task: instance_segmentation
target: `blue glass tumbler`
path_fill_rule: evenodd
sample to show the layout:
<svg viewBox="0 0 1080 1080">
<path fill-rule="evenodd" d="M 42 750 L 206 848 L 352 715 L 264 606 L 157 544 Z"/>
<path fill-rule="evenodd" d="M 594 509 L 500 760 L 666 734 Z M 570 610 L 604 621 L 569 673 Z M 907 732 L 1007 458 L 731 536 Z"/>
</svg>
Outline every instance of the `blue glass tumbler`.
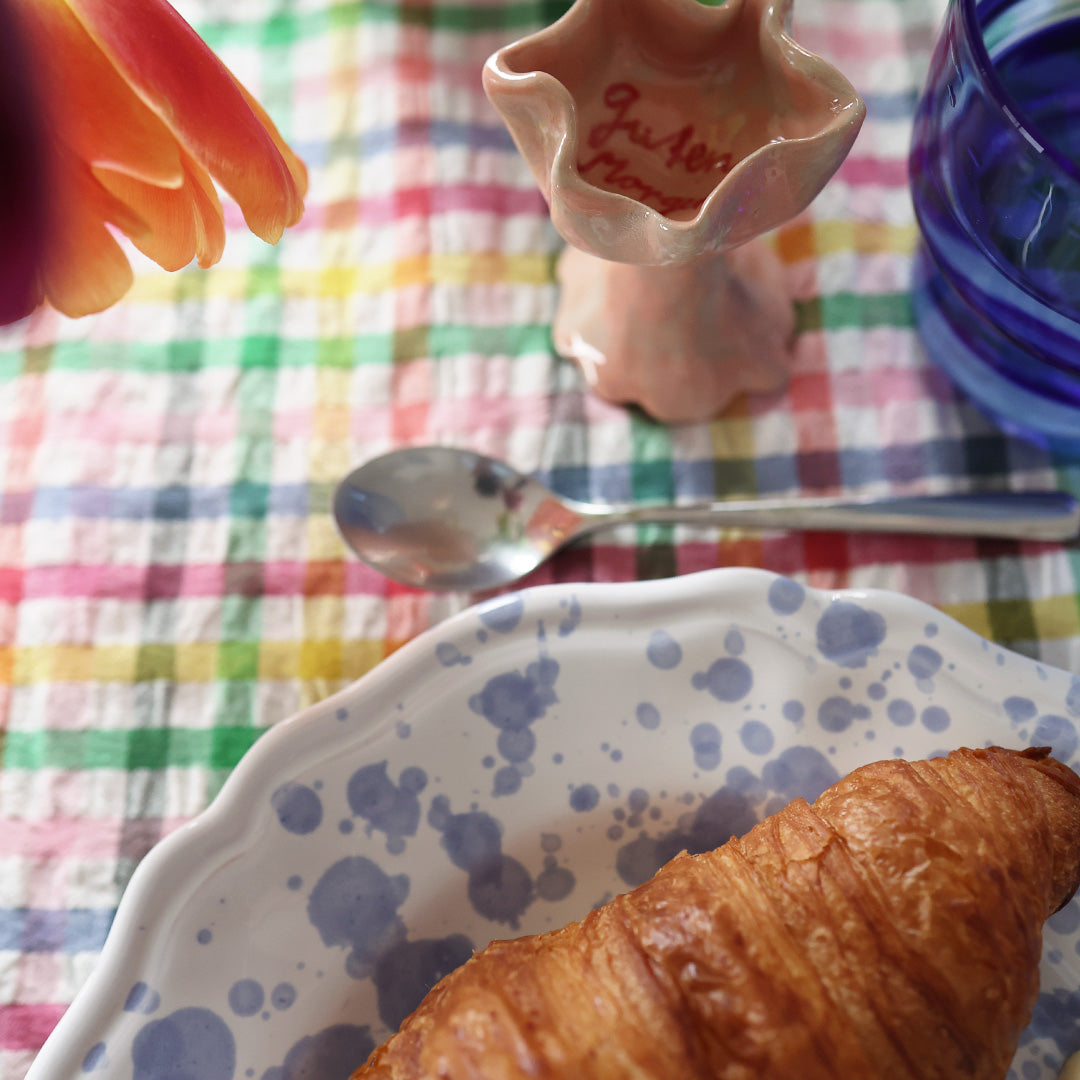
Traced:
<svg viewBox="0 0 1080 1080">
<path fill-rule="evenodd" d="M 912 294 L 917 328 L 929 358 L 947 372 L 969 397 L 1007 429 L 1071 452 L 1080 451 L 1080 0 L 950 0 L 915 117 L 909 165 L 912 199 L 922 238 L 916 255 Z"/>
</svg>

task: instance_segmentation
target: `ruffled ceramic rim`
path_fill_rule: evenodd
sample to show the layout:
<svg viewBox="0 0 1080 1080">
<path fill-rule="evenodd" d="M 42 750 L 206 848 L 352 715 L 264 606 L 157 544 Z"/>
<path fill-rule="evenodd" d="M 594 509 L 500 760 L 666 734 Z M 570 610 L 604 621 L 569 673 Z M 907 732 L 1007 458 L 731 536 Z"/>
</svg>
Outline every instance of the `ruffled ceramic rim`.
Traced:
<svg viewBox="0 0 1080 1080">
<path fill-rule="evenodd" d="M 630 219 L 650 233 L 652 248 L 669 256 L 661 261 L 680 261 L 706 250 L 722 250 L 728 245 L 707 243 L 716 230 L 709 228 L 716 216 L 716 205 L 760 160 L 778 152 L 775 144 L 764 144 L 739 161 L 708 194 L 694 219 L 675 220 L 635 199 L 591 184 L 580 175 L 572 155 L 578 143 L 577 114 L 572 96 L 566 86 L 547 71 L 519 71 L 509 66 L 506 59 L 523 47 L 571 32 L 588 17 L 583 6 L 577 3 L 556 22 L 495 52 L 485 63 L 485 86 L 495 82 L 520 95 L 530 83 L 548 86 L 558 98 L 562 137 L 549 169 L 549 205 L 557 227 L 561 217 L 571 221 L 578 215 L 573 211 L 565 211 L 565 198 L 559 195 L 560 190 L 592 201 L 614 218 Z M 807 74 L 829 87 L 836 99 L 830 122 L 814 134 L 784 139 L 786 146 L 804 146 L 839 138 L 848 130 L 851 137 L 831 169 L 823 171 L 815 196 L 840 166 L 865 117 L 865 104 L 849 80 L 827 60 L 801 47 L 784 29 L 793 0 L 732 0 L 714 7 L 695 0 L 650 0 L 705 29 L 714 29 L 719 21 L 730 21 L 738 16 L 738 4 L 761 2 L 768 12 L 761 21 L 791 67 L 797 57 Z M 763 233 L 783 222 L 775 220 L 760 229 Z"/>
</svg>

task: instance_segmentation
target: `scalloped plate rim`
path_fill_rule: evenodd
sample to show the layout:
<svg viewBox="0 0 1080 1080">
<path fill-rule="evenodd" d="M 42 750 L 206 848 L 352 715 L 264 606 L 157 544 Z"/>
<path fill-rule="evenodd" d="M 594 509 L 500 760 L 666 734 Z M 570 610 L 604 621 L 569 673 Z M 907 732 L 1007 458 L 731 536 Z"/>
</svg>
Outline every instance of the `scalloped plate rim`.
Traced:
<svg viewBox="0 0 1080 1080">
<path fill-rule="evenodd" d="M 755 567 L 717 567 L 666 578 L 624 582 L 568 582 L 532 586 L 477 602 L 433 625 L 399 647 L 354 682 L 266 729 L 245 753 L 204 810 L 158 842 L 135 869 L 121 897 L 102 950 L 89 975 L 32 1064 L 25 1080 L 51 1080 L 55 1077 L 83 1075 L 78 1064 L 87 1039 L 114 1010 L 106 1007 L 107 991 L 113 991 L 132 964 L 131 936 L 140 934 L 144 917 L 163 905 L 159 898 L 169 879 L 197 849 L 204 866 L 208 848 L 215 857 L 243 844 L 262 810 L 257 799 L 246 797 L 264 790 L 266 776 L 282 755 L 342 703 L 383 692 L 412 670 L 428 668 L 427 678 L 440 679 L 447 673 L 432 663 L 433 644 L 468 637 L 478 617 L 520 600 L 531 616 L 558 618 L 560 601 L 581 596 L 594 608 L 633 608 L 635 616 L 668 605 L 684 604 L 690 610 L 754 584 L 783 579 L 787 576 Z M 927 602 L 888 589 L 852 587 L 828 589 L 802 584 L 804 591 L 830 604 L 839 600 L 860 600 L 888 609 L 909 620 L 933 618 L 953 648 L 986 650 L 987 645 L 1045 677 L 1075 679 L 1075 675 L 992 642 Z M 358 747 L 375 738 L 386 720 L 375 714 L 349 730 L 349 744 Z M 193 890 L 204 884 L 204 880 L 191 880 Z M 726 610 L 717 607 L 717 619 L 722 620 Z"/>
</svg>

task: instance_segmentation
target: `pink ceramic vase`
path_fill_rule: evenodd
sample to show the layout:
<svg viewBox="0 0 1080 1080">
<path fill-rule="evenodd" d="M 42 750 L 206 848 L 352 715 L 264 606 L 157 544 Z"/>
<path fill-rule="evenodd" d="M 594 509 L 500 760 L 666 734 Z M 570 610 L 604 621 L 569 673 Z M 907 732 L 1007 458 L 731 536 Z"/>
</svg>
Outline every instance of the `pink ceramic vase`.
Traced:
<svg viewBox="0 0 1080 1080">
<path fill-rule="evenodd" d="M 559 259 L 560 303 L 552 333 L 558 352 L 577 361 L 593 389 L 607 400 L 638 404 L 657 419 L 672 422 L 702 420 L 718 414 L 741 392 L 779 389 L 790 376 L 794 314 L 782 264 L 761 236 L 806 208 L 845 158 L 861 126 L 866 109 L 852 86 L 834 67 L 799 47 L 785 31 L 791 4 L 766 0 L 727 0 L 715 8 L 693 0 L 578 0 L 558 22 L 495 53 L 484 66 L 484 89 L 509 129 L 550 207 L 553 224 L 570 245 Z"/>
</svg>

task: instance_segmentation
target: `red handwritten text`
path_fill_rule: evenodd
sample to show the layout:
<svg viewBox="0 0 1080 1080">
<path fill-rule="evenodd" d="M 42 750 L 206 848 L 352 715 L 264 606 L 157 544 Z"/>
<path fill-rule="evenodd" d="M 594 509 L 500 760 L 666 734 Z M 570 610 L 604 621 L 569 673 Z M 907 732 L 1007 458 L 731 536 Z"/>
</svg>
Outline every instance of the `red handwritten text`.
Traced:
<svg viewBox="0 0 1080 1080">
<path fill-rule="evenodd" d="M 730 169 L 732 157 L 730 152 L 721 153 L 709 147 L 703 140 L 695 138 L 695 126 L 690 122 L 671 132 L 658 134 L 638 117 L 630 115 L 631 109 L 641 96 L 640 91 L 630 83 L 613 83 L 604 92 L 603 103 L 612 113 L 611 117 L 590 127 L 586 142 L 597 154 L 578 164 L 582 176 L 606 167 L 601 183 L 605 186 L 647 203 L 666 215 L 680 211 L 697 209 L 704 201 L 704 197 L 673 195 L 646 181 L 630 169 L 630 159 L 606 146 L 615 135 L 622 135 L 629 143 L 661 158 L 661 164 L 669 170 L 680 170 L 690 174 L 715 173 L 721 176 Z"/>
</svg>

